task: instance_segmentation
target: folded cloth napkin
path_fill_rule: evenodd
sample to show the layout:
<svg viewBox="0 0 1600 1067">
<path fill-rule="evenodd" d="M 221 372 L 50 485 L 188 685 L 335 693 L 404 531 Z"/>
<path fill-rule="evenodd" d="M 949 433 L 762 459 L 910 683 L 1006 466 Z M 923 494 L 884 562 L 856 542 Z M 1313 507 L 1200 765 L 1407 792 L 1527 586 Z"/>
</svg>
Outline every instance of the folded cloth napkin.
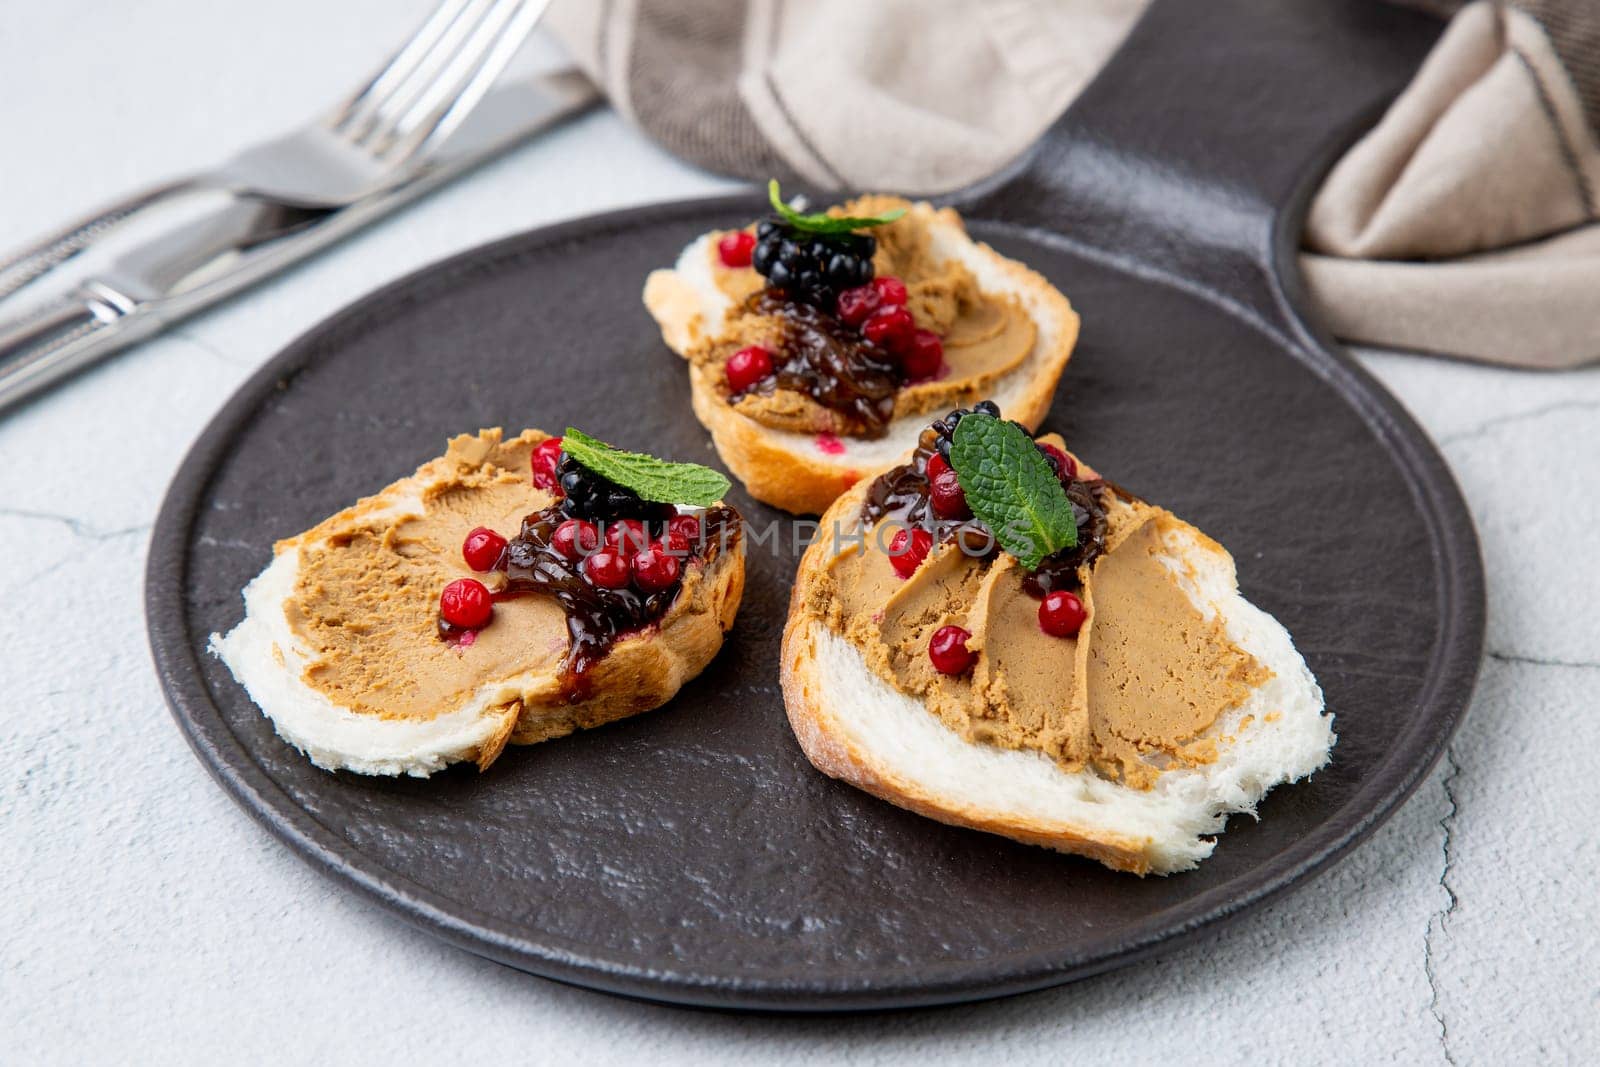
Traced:
<svg viewBox="0 0 1600 1067">
<path fill-rule="evenodd" d="M 545 22 L 623 114 L 674 153 L 715 171 L 764 180 L 769 176 L 799 178 L 817 188 L 887 189 L 918 195 L 942 192 L 979 180 L 1025 150 L 1093 77 L 1129 29 L 1146 0 L 604 0 L 558 0 Z"/>
<path fill-rule="evenodd" d="M 1521 0 L 1513 6 L 1481 0 L 1462 8 L 1417 75 L 1375 128 L 1336 165 L 1311 205 L 1302 264 L 1312 301 L 1332 331 L 1346 340 L 1522 365 L 1560 368 L 1600 358 L 1600 147 L 1600 0 Z M 978 181 L 1023 152 L 1084 87 L 1125 36 L 1147 0 L 605 0 L 560 0 L 547 23 L 622 113 L 670 150 L 709 169 L 750 178 L 797 177 L 818 188 L 876 188 L 928 195 Z"/>
<path fill-rule="evenodd" d="M 1312 298 L 1333 333 L 1349 340 L 1527 366 L 1557 368 L 1600 359 L 1600 146 L 1600 3 L 1595 0 L 1523 0 L 1513 7 L 1480 0 L 1461 9 L 1412 81 L 1376 126 L 1343 157 L 1326 179 L 1310 208 L 1302 266 Z"/>
</svg>

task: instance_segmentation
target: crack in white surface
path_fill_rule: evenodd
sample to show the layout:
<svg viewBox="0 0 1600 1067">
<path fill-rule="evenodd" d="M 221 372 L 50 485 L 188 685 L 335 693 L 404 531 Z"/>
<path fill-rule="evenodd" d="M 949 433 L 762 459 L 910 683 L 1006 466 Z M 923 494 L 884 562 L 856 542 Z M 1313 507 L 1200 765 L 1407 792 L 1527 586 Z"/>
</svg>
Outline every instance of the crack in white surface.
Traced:
<svg viewBox="0 0 1600 1067">
<path fill-rule="evenodd" d="M 187 342 L 205 354 L 234 369 L 253 370 L 256 364 L 232 357 L 224 351 L 186 329 L 172 329 L 167 332 L 170 337 L 177 338 Z"/>
<path fill-rule="evenodd" d="M 1447 747 L 1444 756 L 1447 772 L 1440 781 L 1447 803 L 1447 809 L 1437 823 L 1443 836 L 1442 845 L 1443 861 L 1438 882 L 1448 898 L 1445 906 L 1430 917 L 1424 940 L 1424 970 L 1430 994 L 1429 1011 L 1438 1027 L 1441 1051 L 1447 1063 L 1456 1064 L 1450 1046 L 1449 1028 L 1441 1008 L 1434 955 L 1435 938 L 1446 934 L 1449 919 L 1457 909 L 1460 900 L 1449 879 L 1454 863 L 1453 838 L 1455 821 L 1459 810 L 1453 784 L 1462 771 L 1451 747 Z"/>
<path fill-rule="evenodd" d="M 65 526 L 74 536 L 93 541 L 102 541 L 149 530 L 153 524 L 146 523 L 106 530 L 97 529 L 87 520 L 69 515 L 28 509 L 0 508 L 0 518 L 12 518 L 28 521 L 49 522 Z"/>
<path fill-rule="evenodd" d="M 1442 447 L 1482 437 L 1504 426 L 1563 412 L 1600 410 L 1600 399 L 1588 400 L 1568 400 L 1558 401 L 1525 411 L 1496 416 L 1462 430 L 1438 436 L 1435 441 Z"/>
<path fill-rule="evenodd" d="M 1569 660 L 1534 656 L 1507 651 L 1490 650 L 1487 654 L 1489 658 L 1499 662 L 1515 664 L 1576 669 L 1600 669 L 1600 661 L 1576 660 Z"/>
<path fill-rule="evenodd" d="M 8 518 L 27 522 L 46 523 L 62 526 L 74 538 L 96 544 L 104 544 L 127 537 L 146 533 L 152 529 L 153 523 L 148 522 L 107 530 L 98 529 L 86 520 L 70 515 L 18 508 L 0 508 L 0 519 Z M 39 569 L 18 575 L 15 580 L 0 586 L 0 598 L 8 597 L 17 590 L 81 563 L 81 559 L 77 554 L 69 553 L 57 561 Z"/>
</svg>

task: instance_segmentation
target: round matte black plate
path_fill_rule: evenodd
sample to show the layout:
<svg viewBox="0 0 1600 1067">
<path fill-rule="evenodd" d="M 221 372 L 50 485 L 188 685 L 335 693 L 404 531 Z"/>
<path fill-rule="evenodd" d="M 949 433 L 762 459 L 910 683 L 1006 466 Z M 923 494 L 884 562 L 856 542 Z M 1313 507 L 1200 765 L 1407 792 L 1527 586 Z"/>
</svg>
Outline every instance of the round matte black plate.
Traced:
<svg viewBox="0 0 1600 1067">
<path fill-rule="evenodd" d="M 1047 425 L 1120 483 L 1190 519 L 1234 552 L 1244 593 L 1287 625 L 1323 686 L 1340 736 L 1331 765 L 1306 782 L 1273 791 L 1255 821 L 1238 817 L 1197 872 L 1140 880 L 1087 862 L 922 819 L 823 776 L 807 764 L 787 726 L 777 680 L 778 644 L 796 559 L 786 543 L 751 547 L 744 607 L 721 655 L 667 707 L 599 730 L 507 753 L 484 775 L 466 766 L 420 781 L 321 772 L 281 740 L 205 643 L 241 618 L 240 588 L 270 560 L 270 545 L 413 469 L 464 429 L 579 426 L 621 446 L 717 464 L 690 410 L 686 375 L 637 299 L 641 279 L 698 233 L 754 214 L 754 201 L 739 199 L 644 208 L 522 235 L 436 265 L 359 302 L 295 343 L 254 377 L 207 428 L 175 480 L 155 533 L 146 599 L 155 657 L 177 719 L 204 764 L 246 809 L 316 867 L 406 919 L 465 948 L 530 972 L 595 988 L 687 1004 L 794 1011 L 949 1003 L 1053 985 L 1138 959 L 1224 922 L 1317 870 L 1364 838 L 1420 780 L 1454 727 L 1475 679 L 1484 621 L 1475 535 L 1441 461 L 1400 408 L 1344 357 L 1303 352 L 1211 302 L 1083 258 L 1046 235 L 974 222 L 973 233 L 1045 273 L 1083 312 L 1085 331 Z M 785 518 L 736 491 L 733 500 L 755 524 Z"/>
</svg>

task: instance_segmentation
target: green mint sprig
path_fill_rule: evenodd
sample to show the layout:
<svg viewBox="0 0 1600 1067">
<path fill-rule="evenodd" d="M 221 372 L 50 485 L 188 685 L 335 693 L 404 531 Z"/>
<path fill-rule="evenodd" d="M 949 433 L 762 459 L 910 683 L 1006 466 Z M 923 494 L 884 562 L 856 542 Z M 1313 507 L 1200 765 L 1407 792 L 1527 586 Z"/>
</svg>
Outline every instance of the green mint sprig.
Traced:
<svg viewBox="0 0 1600 1067">
<path fill-rule="evenodd" d="M 972 512 L 986 524 L 1002 547 L 1029 570 L 1036 569 L 1045 557 L 1077 544 L 1077 527 L 1073 509 L 1064 489 L 1031 439 L 1013 424 L 976 411 L 961 418 L 954 434 L 949 458 Z"/>
<path fill-rule="evenodd" d="M 856 230 L 883 225 L 897 220 L 906 213 L 905 208 L 898 208 L 879 216 L 853 217 L 833 217 L 824 212 L 810 213 L 799 213 L 782 199 L 778 180 L 771 179 L 768 188 L 770 202 L 775 211 L 790 225 L 804 232 L 822 235 L 844 234 Z"/>
<path fill-rule="evenodd" d="M 722 499 L 730 488 L 729 479 L 714 470 L 694 463 L 675 463 L 644 454 L 621 450 L 569 426 L 562 437 L 562 450 L 575 461 L 595 474 L 633 491 L 646 501 L 702 507 L 707 507 Z"/>
</svg>

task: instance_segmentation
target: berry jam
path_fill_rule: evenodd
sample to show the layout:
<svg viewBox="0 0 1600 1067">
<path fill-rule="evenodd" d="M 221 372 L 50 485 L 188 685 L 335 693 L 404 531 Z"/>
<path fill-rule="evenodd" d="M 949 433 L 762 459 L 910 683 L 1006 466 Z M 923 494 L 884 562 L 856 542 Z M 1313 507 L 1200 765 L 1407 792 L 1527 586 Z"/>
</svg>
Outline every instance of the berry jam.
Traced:
<svg viewBox="0 0 1600 1067">
<path fill-rule="evenodd" d="M 963 411 L 957 411 L 924 431 L 909 463 L 888 470 L 870 484 L 860 517 L 867 529 L 889 520 L 903 527 L 933 530 L 940 544 L 960 540 L 967 555 L 986 560 L 1000 550 L 984 522 L 971 516 L 960 519 L 943 519 L 935 505 L 930 466 L 935 477 L 950 471 L 946 457 L 951 437 Z M 1077 545 L 1044 559 L 1039 567 L 1024 577 L 1024 590 L 1037 599 L 1057 590 L 1078 588 L 1080 567 L 1090 566 L 1104 550 L 1108 523 L 1103 500 L 1106 493 L 1132 500 L 1122 489 L 1102 480 L 1085 481 L 1075 478 L 1075 470 L 1062 480 L 1078 526 Z M 980 409 L 992 415 L 992 405 L 979 405 Z"/>
<path fill-rule="evenodd" d="M 993 537 L 980 520 L 970 516 L 956 520 L 941 518 L 933 506 L 928 466 L 930 459 L 934 460 L 935 475 L 948 470 L 931 439 L 934 431 L 926 430 L 909 463 L 890 469 L 875 479 L 869 487 L 862 513 L 863 522 L 868 528 L 889 520 L 905 528 L 932 530 L 940 544 L 960 539 L 966 553 L 976 558 L 990 558 L 999 550 Z"/>
<path fill-rule="evenodd" d="M 1115 487 L 1099 480 L 1088 482 L 1073 478 L 1064 485 L 1078 528 L 1077 544 L 1042 561 L 1040 566 L 1024 579 L 1024 589 L 1029 595 L 1041 598 L 1056 590 L 1075 590 L 1079 585 L 1079 568 L 1091 565 L 1104 550 L 1108 522 L 1099 494 L 1120 492 Z"/>
<path fill-rule="evenodd" d="M 839 437 L 834 434 L 825 432 L 816 435 L 814 443 L 818 450 L 824 454 L 831 455 L 843 455 L 847 449 Z"/>
<path fill-rule="evenodd" d="M 788 299 L 781 291 L 768 289 L 754 295 L 749 306 L 753 312 L 779 320 L 781 340 L 774 358 L 774 381 L 776 388 L 803 393 L 824 407 L 842 415 L 849 421 L 848 435 L 869 438 L 883 437 L 894 412 L 896 396 L 904 376 L 892 355 L 865 340 L 858 331 L 817 306 Z"/>
<path fill-rule="evenodd" d="M 555 533 L 571 520 L 570 501 L 564 500 L 524 518 L 519 536 L 509 540 L 494 569 L 507 575 L 504 588 L 492 596 L 498 602 L 526 595 L 552 596 L 564 610 L 571 645 L 563 666 L 562 688 L 570 702 L 588 695 L 592 669 L 620 638 L 639 632 L 659 622 L 673 604 L 682 588 L 682 575 L 692 561 L 709 566 L 722 552 L 736 549 L 743 529 L 738 513 L 725 506 L 712 507 L 699 516 L 699 536 L 691 540 L 684 537 L 689 525 L 670 505 L 644 504 L 644 517 L 629 516 L 642 524 L 651 539 L 671 538 L 674 544 L 687 540 L 690 556 L 683 560 L 667 582 L 663 573 L 674 568 L 657 566 L 649 576 L 647 592 L 636 581 L 617 588 L 601 587 L 584 576 L 584 557 L 568 558 Z M 439 638 L 463 645 L 468 632 L 439 618 Z"/>
</svg>

